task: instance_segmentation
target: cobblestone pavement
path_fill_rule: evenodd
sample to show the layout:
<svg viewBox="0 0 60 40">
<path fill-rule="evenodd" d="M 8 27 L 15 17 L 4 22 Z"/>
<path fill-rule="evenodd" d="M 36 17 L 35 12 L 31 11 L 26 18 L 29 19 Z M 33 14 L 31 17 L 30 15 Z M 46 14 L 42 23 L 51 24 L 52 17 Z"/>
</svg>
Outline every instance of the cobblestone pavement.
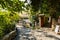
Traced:
<svg viewBox="0 0 60 40">
<path fill-rule="evenodd" d="M 55 33 L 51 31 L 50 32 L 48 28 L 43 28 L 38 30 L 37 29 L 34 33 L 34 37 L 35 36 L 37 40 L 60 40 L 60 35 L 55 34 Z"/>
<path fill-rule="evenodd" d="M 17 30 L 16 28 L 17 35 L 15 39 L 16 40 L 60 40 L 60 35 L 58 35 L 54 32 L 49 30 L 52 30 L 49 28 L 42 28 L 33 30 L 30 28 L 26 28 L 21 25 L 23 24 L 21 20 L 18 24 L 19 25 L 16 25 Z"/>
<path fill-rule="evenodd" d="M 60 35 L 58 35 L 51 31 L 49 31 L 49 28 L 43 28 L 35 30 L 33 30 L 29 28 L 20 27 L 20 29 L 18 26 L 17 31 L 17 35 L 15 39 L 16 40 L 60 40 Z"/>
</svg>

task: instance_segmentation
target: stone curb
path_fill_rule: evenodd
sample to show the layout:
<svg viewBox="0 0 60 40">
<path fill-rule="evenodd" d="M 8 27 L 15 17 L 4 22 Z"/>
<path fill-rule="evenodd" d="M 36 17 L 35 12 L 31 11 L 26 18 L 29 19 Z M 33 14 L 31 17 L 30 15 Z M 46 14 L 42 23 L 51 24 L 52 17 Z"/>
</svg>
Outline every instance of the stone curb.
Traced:
<svg viewBox="0 0 60 40">
<path fill-rule="evenodd" d="M 8 34 L 4 36 L 2 40 L 11 40 L 15 38 L 16 34 L 16 30 L 13 31 Z"/>
</svg>

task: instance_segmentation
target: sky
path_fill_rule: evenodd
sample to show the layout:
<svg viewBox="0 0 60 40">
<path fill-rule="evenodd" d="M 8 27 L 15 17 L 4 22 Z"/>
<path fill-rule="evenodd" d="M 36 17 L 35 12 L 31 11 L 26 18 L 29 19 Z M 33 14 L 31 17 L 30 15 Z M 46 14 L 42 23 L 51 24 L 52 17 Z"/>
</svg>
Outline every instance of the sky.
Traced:
<svg viewBox="0 0 60 40">
<path fill-rule="evenodd" d="M 31 3 L 30 0 L 27 0 L 27 3 L 30 4 Z M 24 0 L 18 0 L 21 1 L 26 1 Z"/>
</svg>

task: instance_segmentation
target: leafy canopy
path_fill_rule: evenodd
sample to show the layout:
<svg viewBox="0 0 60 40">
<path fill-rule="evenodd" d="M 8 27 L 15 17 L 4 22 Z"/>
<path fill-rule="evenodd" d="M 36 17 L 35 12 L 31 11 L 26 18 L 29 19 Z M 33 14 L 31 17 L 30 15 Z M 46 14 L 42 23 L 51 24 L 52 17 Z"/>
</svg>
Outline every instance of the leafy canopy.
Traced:
<svg viewBox="0 0 60 40">
<path fill-rule="evenodd" d="M 17 0 L 0 0 L 0 4 L 4 10 L 5 8 L 11 11 L 13 11 L 18 12 L 23 10 L 22 6 L 23 7 L 25 7 L 24 2 L 25 4 L 25 1 Z"/>
</svg>

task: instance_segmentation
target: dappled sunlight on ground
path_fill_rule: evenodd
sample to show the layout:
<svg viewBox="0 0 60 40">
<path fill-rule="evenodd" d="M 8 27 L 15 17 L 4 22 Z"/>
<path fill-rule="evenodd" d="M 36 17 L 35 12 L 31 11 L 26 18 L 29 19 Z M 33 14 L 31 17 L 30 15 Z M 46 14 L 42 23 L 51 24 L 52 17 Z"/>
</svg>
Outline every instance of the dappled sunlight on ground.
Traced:
<svg viewBox="0 0 60 40">
<path fill-rule="evenodd" d="M 25 28 L 23 27 L 19 29 L 20 30 L 16 29 L 18 30 L 17 35 L 15 40 L 60 40 L 60 35 L 55 34 L 54 32 L 50 31 L 49 32 L 45 30 L 48 30 L 48 28 L 44 28 L 33 30 L 29 28 Z"/>
</svg>

